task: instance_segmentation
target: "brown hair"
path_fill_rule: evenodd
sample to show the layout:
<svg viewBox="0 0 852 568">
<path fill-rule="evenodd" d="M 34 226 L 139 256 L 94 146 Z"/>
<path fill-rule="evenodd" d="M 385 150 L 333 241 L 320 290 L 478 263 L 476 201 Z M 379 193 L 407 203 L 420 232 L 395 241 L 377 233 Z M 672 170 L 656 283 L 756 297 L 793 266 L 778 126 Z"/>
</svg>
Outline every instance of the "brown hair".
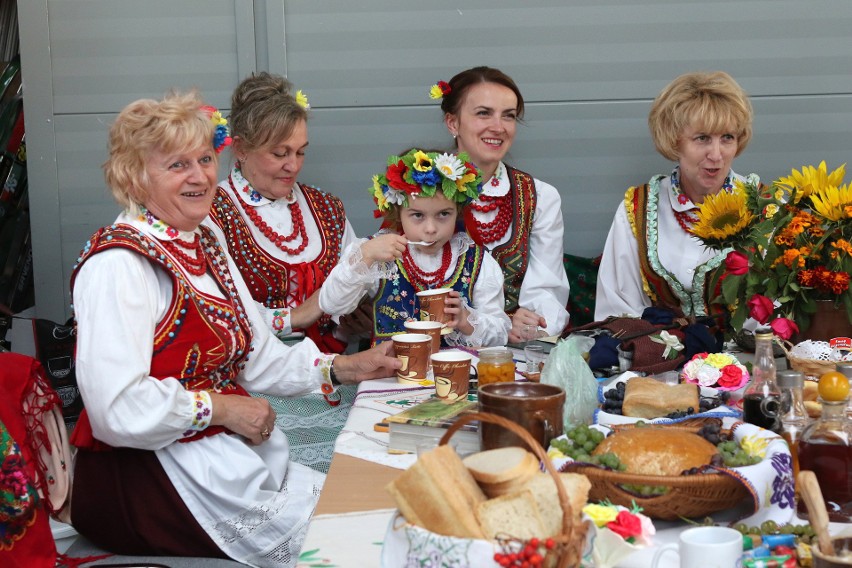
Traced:
<svg viewBox="0 0 852 568">
<path fill-rule="evenodd" d="M 753 111 L 748 96 L 730 75 L 722 71 L 686 73 L 678 77 L 663 89 L 653 102 L 648 120 L 653 141 L 659 153 L 669 160 L 677 161 L 679 157 L 678 146 L 680 136 L 687 127 L 694 126 L 711 133 L 730 131 L 737 136 L 737 156 L 745 149 L 751 139 Z"/>
<path fill-rule="evenodd" d="M 484 83 L 495 83 L 506 87 L 513 91 L 517 98 L 517 105 L 516 110 L 518 120 L 522 119 L 524 112 L 524 99 L 519 89 L 513 79 L 498 69 L 485 66 L 479 66 L 459 72 L 449 80 L 450 92 L 442 97 L 441 108 L 444 114 L 457 114 L 468 89 L 475 84 Z"/>
<path fill-rule="evenodd" d="M 232 95 L 229 121 L 232 136 L 238 141 L 241 150 L 250 151 L 276 144 L 289 138 L 298 122 L 307 120 L 308 114 L 306 109 L 296 102 L 292 89 L 292 84 L 282 76 L 265 72 L 253 73 L 237 86 Z"/>
<path fill-rule="evenodd" d="M 217 162 L 219 158 L 213 148 L 215 128 L 208 111 L 201 108 L 205 104 L 196 90 L 185 93 L 173 92 L 166 94 L 162 100 L 142 99 L 132 102 L 121 111 L 110 128 L 108 142 L 109 156 L 103 167 L 106 182 L 118 202 L 125 208 L 136 209 L 147 200 L 149 180 L 146 168 L 146 161 L 152 152 L 159 151 L 166 153 L 189 151 L 209 145 L 213 159 Z"/>
</svg>

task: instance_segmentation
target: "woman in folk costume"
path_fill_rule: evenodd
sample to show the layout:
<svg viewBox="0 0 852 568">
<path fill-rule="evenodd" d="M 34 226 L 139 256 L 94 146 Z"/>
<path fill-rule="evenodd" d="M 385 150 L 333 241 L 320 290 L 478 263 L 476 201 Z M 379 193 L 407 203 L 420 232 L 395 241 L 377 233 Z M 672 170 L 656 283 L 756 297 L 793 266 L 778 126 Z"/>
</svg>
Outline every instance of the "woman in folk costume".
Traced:
<svg viewBox="0 0 852 568">
<path fill-rule="evenodd" d="M 483 191 L 466 209 L 464 217 L 466 228 L 475 241 L 488 249 L 502 268 L 504 280 L 505 310 L 513 319 L 509 339 L 512 343 L 528 340 L 524 332 L 531 326 L 542 336 L 559 334 L 568 325 L 569 315 L 566 307 L 569 296 L 569 285 L 563 262 L 563 223 L 560 195 L 554 187 L 504 163 L 504 159 L 514 141 L 517 125 L 524 115 L 524 100 L 515 82 L 503 72 L 489 67 L 477 67 L 457 73 L 449 82 L 439 82 L 430 93 L 433 98 L 440 98 L 445 124 L 457 145 L 458 151 L 467 153 L 483 175 Z"/>
<path fill-rule="evenodd" d="M 345 383 L 391 375 L 400 364 L 381 347 L 349 356 L 323 354 L 310 339 L 290 348 L 275 338 L 263 321 L 234 262 L 207 226 L 200 226 L 216 194 L 217 151 L 226 137 L 219 112 L 204 105 L 196 93 L 173 93 L 160 100 L 139 100 L 125 107 L 110 129 L 106 181 L 125 209 L 114 223 L 96 232 L 86 244 L 71 279 L 77 329 L 76 373 L 85 408 L 71 439 L 76 447 L 72 522 L 77 531 L 101 547 L 121 554 L 226 557 L 255 566 L 294 566 L 325 475 L 289 461 L 289 447 L 267 399 L 248 397 L 246 389 L 282 396 L 299 395 L 321 387 L 331 404 L 335 402 L 334 378 Z"/>
<path fill-rule="evenodd" d="M 223 231 L 225 242 L 265 319 L 276 335 L 283 339 L 295 330 L 303 330 L 324 352 L 339 353 L 346 349 L 344 333 L 335 333 L 336 324 L 318 310 L 317 292 L 328 274 L 338 261 L 342 250 L 356 238 L 342 203 L 337 197 L 297 181 L 308 145 L 307 115 L 308 103 L 301 91 L 294 93 L 290 82 L 278 75 L 261 72 L 247 77 L 234 90 L 231 103 L 230 124 L 236 161 L 228 177 L 219 184 L 218 194 L 211 211 L 211 219 Z"/>
<path fill-rule="evenodd" d="M 727 73 L 717 71 L 689 73 L 677 77 L 655 98 L 648 120 L 653 141 L 659 153 L 676 164 L 672 173 L 654 176 L 646 185 L 630 187 L 616 213 L 606 241 L 597 283 L 595 320 L 624 314 L 638 316 L 649 306 L 663 306 L 683 315 L 697 317 L 709 315 L 705 299 L 704 281 L 707 273 L 725 260 L 718 250 L 706 248 L 691 230 L 697 219 L 697 211 L 705 196 L 731 190 L 735 182 L 745 180 L 731 169 L 733 160 L 745 150 L 752 136 L 752 108 L 746 93 Z M 754 183 L 759 183 L 756 175 L 750 174 Z"/>
<path fill-rule="evenodd" d="M 450 296 L 445 302 L 445 313 L 452 316 L 445 326 L 452 331 L 444 336 L 447 343 L 453 345 L 492 346 L 505 344 L 510 324 L 509 319 L 503 311 L 502 273 L 495 260 L 465 232 L 456 230 L 461 207 L 477 197 L 481 189 L 481 175 L 466 156 L 411 149 L 402 155 L 389 157 L 387 171 L 374 177 L 370 192 L 385 221 L 383 229 L 370 238 L 353 243 L 344 253 L 340 263 L 332 272 L 320 293 L 320 306 L 324 312 L 339 316 L 351 312 L 366 294 L 373 307 L 373 343 L 379 343 L 404 330 L 405 321 L 422 319 L 417 292 L 435 288 L 451 288 Z"/>
</svg>

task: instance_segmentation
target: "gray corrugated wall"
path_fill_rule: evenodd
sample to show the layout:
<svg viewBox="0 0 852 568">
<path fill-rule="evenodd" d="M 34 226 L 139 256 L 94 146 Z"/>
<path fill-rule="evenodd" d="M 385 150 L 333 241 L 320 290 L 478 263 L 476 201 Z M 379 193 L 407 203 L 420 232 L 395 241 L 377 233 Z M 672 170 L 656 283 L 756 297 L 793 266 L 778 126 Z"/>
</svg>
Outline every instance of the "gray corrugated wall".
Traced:
<svg viewBox="0 0 852 568">
<path fill-rule="evenodd" d="M 443 146 L 449 143 L 437 102 L 427 98 L 429 85 L 464 68 L 482 64 L 500 67 L 517 81 L 527 101 L 526 125 L 520 127 L 509 162 L 556 186 L 562 192 L 566 252 L 590 256 L 600 253 L 613 213 L 625 188 L 672 167 L 655 153 L 647 134 L 646 117 L 651 100 L 667 82 L 684 71 L 722 69 L 733 75 L 753 97 L 756 133 L 752 144 L 734 165 L 738 172 L 756 172 L 769 181 L 792 168 L 825 159 L 833 168 L 852 157 L 852 4 L 849 0 L 731 1 L 486 0 L 414 2 L 395 0 L 145 0 L 20 0 L 19 5 L 26 100 L 38 315 L 61 320 L 67 312 L 68 277 L 81 244 L 94 229 L 111 221 L 117 212 L 103 183 L 99 166 L 105 158 L 106 130 L 115 113 L 134 98 L 160 95 L 170 87 L 199 87 L 212 103 L 227 109 L 230 89 L 253 68 L 283 73 L 309 95 L 313 110 L 309 126 L 311 145 L 301 179 L 341 196 L 359 235 L 377 228 L 366 191 L 371 175 L 382 168 L 387 155 L 413 145 Z"/>
</svg>

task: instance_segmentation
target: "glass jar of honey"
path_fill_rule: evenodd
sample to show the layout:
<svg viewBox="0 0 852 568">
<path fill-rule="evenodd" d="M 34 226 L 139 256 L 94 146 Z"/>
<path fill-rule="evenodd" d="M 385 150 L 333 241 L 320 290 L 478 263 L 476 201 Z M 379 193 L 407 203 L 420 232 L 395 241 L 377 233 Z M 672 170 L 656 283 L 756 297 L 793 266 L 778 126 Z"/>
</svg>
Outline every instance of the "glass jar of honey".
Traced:
<svg viewBox="0 0 852 568">
<path fill-rule="evenodd" d="M 479 386 L 493 383 L 506 382 L 513 382 L 515 379 L 515 364 L 510 350 L 506 348 L 490 348 L 479 351 L 479 360 L 477 366 L 478 382 Z"/>
</svg>

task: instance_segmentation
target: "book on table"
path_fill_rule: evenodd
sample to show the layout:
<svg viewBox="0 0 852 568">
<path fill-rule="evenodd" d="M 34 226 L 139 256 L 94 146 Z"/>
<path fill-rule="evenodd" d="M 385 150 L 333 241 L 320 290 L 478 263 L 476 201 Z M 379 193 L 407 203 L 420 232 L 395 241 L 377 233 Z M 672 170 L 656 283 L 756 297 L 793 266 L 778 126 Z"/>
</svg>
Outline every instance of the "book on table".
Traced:
<svg viewBox="0 0 852 568">
<path fill-rule="evenodd" d="M 430 398 L 395 415 L 390 416 L 385 419 L 388 425 L 389 439 L 389 453 L 415 453 L 418 445 L 422 442 L 428 442 L 441 438 L 449 427 L 463 414 L 476 412 L 478 407 L 476 395 L 471 392 L 467 398 L 448 404 L 436 397 Z M 451 441 L 460 455 L 476 452 L 480 451 L 480 441 L 477 422 L 470 422 L 454 433 Z"/>
</svg>

